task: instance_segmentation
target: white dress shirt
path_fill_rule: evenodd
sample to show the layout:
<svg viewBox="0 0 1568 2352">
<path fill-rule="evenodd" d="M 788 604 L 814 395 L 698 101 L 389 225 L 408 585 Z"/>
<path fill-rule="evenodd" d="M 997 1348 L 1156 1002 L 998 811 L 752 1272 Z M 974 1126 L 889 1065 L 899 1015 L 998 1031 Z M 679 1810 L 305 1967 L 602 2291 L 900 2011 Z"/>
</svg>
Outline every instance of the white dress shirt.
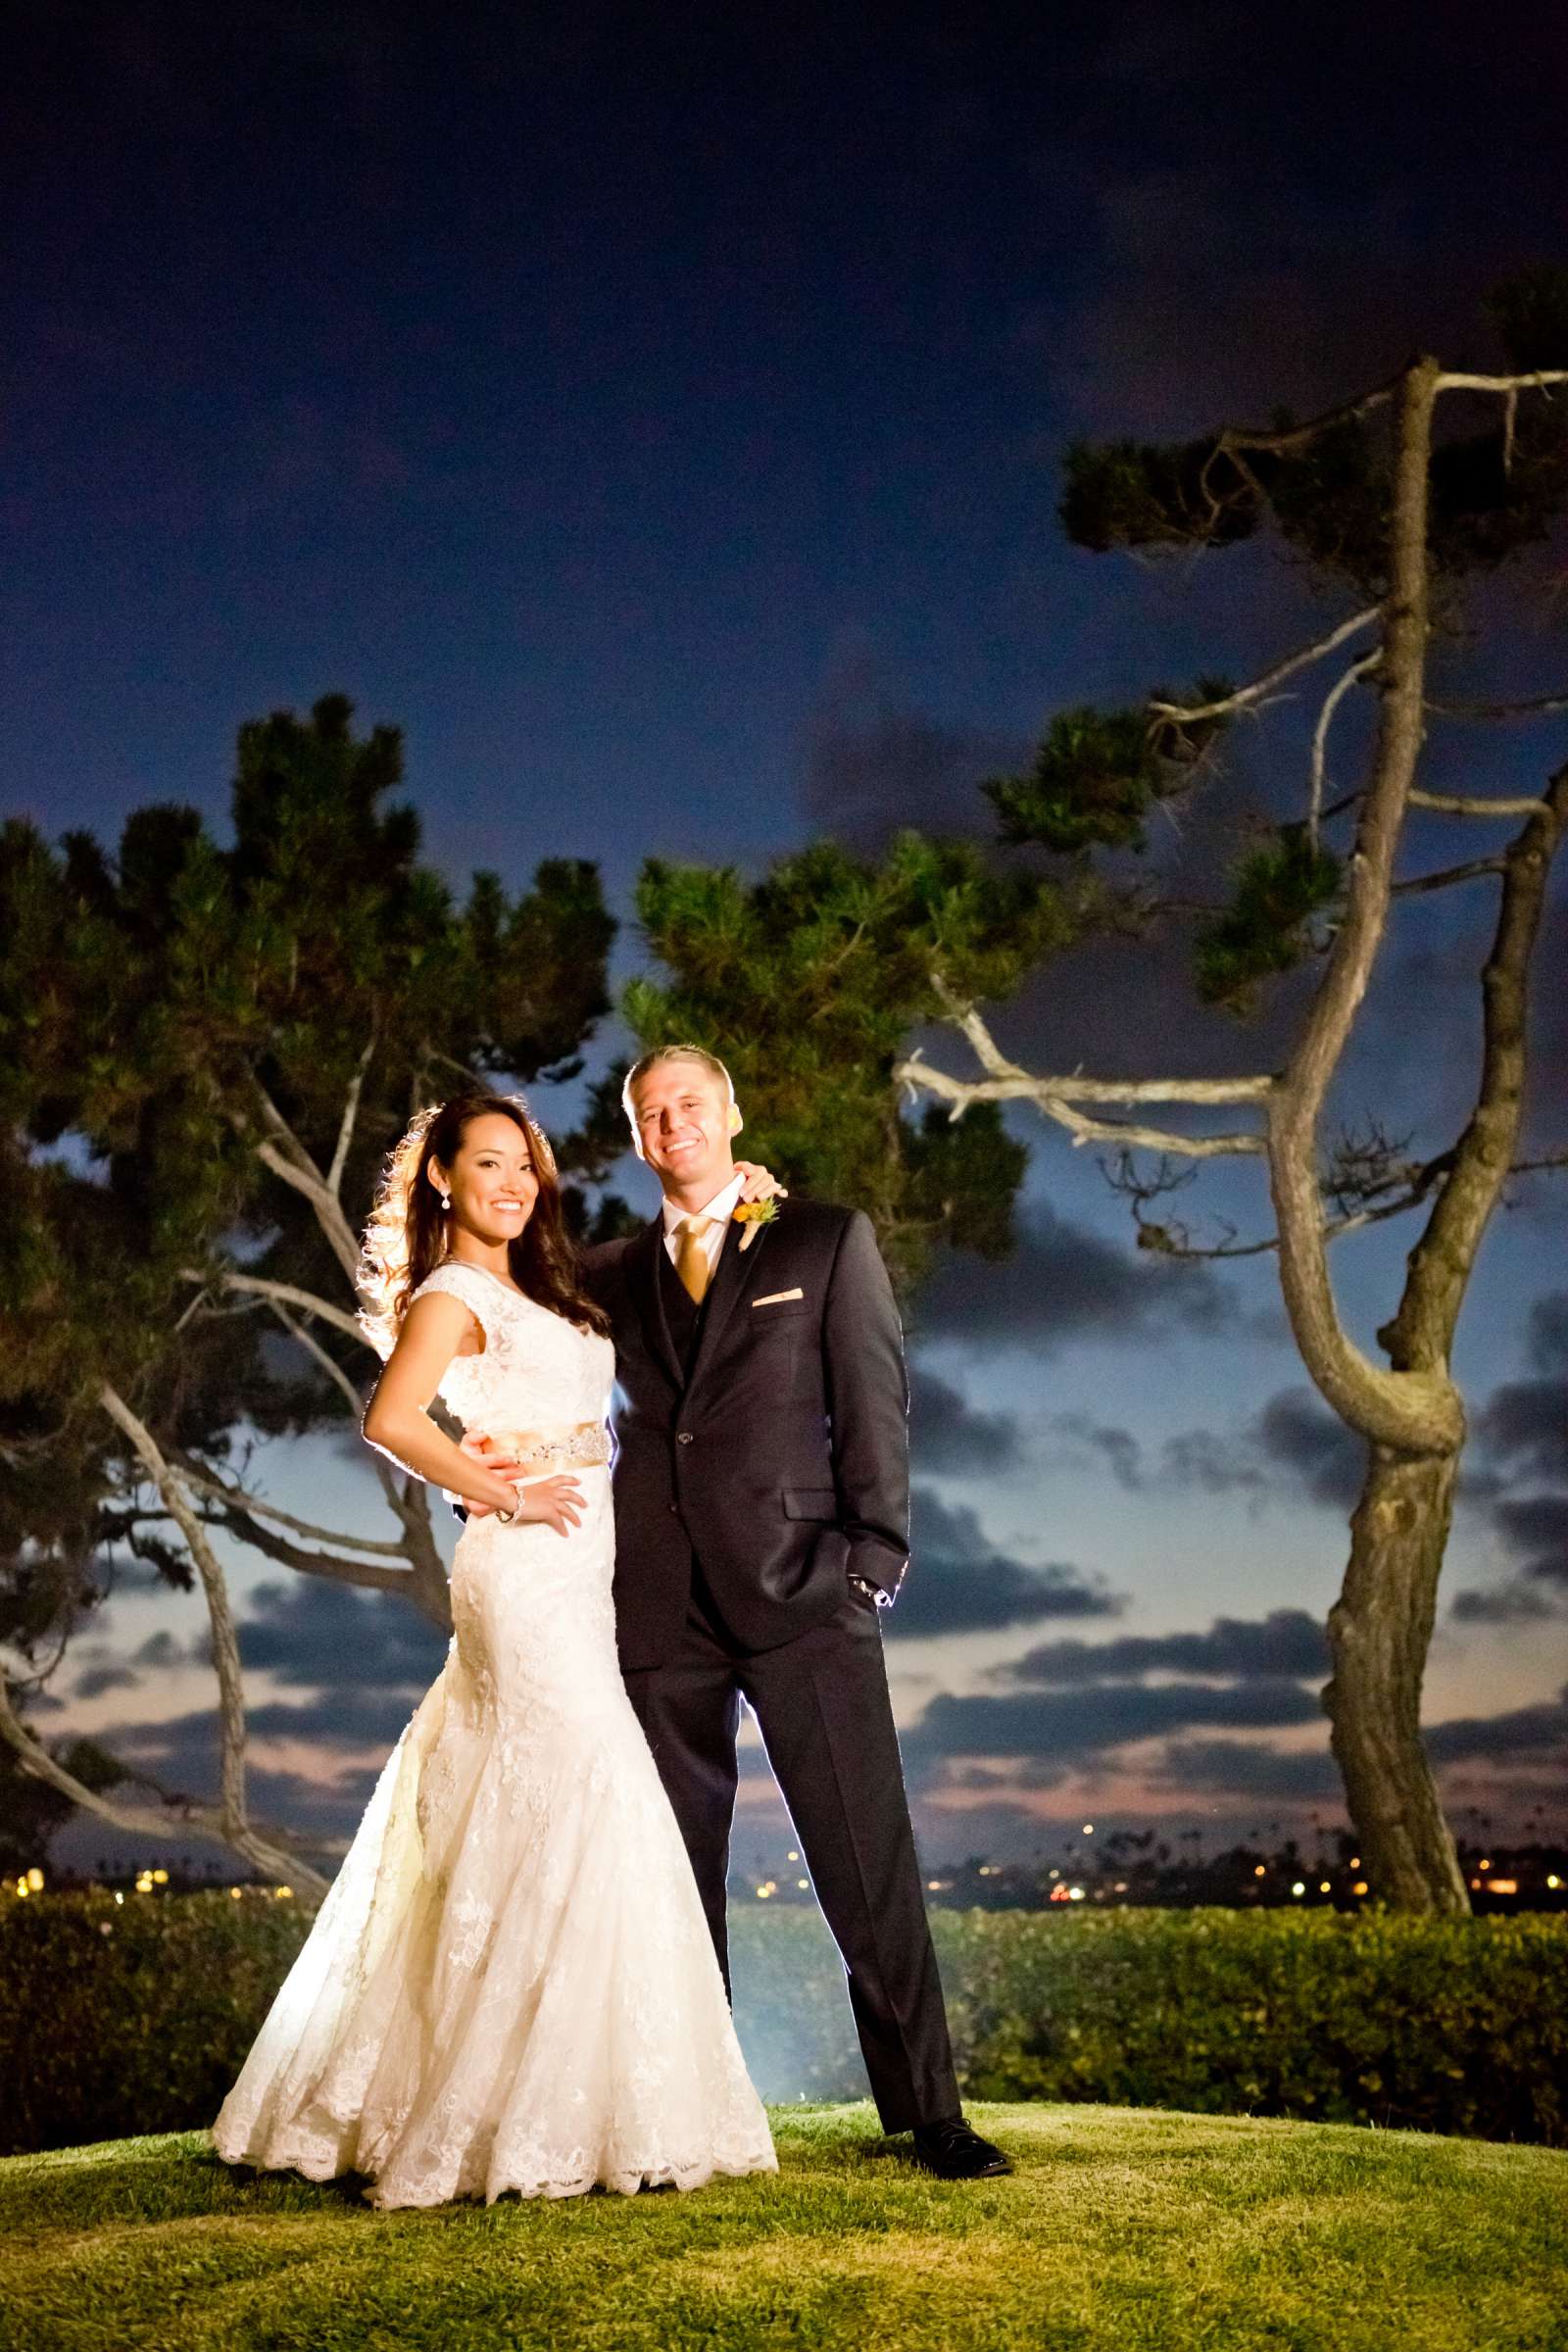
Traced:
<svg viewBox="0 0 1568 2352">
<path fill-rule="evenodd" d="M 726 1227 L 740 1199 L 744 1180 L 739 1173 L 702 1208 L 694 1211 L 682 1208 L 666 1197 L 662 1203 L 665 1249 L 671 1263 L 676 1264 L 679 1246 L 678 1226 L 689 1216 L 713 1220 L 701 1241 L 707 1255 L 710 1280 L 724 1243 Z"/>
</svg>

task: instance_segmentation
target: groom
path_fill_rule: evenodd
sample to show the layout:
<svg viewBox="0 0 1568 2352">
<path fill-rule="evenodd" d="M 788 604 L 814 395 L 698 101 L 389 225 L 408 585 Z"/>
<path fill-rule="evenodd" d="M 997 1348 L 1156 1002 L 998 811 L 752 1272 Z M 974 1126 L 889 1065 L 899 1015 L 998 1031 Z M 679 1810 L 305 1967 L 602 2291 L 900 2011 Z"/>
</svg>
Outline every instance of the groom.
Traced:
<svg viewBox="0 0 1568 2352">
<path fill-rule="evenodd" d="M 944 2179 L 992 2177 L 1011 2167 L 962 2120 L 882 1657 L 879 1611 L 895 1597 L 907 1558 L 907 1394 L 899 1316 L 867 1217 L 814 1201 L 780 1201 L 770 1222 L 736 1222 L 741 1184 L 731 1152 L 742 1120 L 725 1066 L 700 1048 L 681 1045 L 643 1056 L 622 1091 L 636 1152 L 662 1185 L 662 1210 L 641 1234 L 586 1252 L 590 1289 L 611 1317 L 620 1394 L 613 1485 L 617 1554 L 614 1593 L 621 1670 L 684 1838 L 727 1984 L 726 1886 L 742 1699 L 752 1706 L 824 1914 L 843 1957 L 864 2063 L 885 2132 L 913 2131 L 915 2160 Z"/>
</svg>

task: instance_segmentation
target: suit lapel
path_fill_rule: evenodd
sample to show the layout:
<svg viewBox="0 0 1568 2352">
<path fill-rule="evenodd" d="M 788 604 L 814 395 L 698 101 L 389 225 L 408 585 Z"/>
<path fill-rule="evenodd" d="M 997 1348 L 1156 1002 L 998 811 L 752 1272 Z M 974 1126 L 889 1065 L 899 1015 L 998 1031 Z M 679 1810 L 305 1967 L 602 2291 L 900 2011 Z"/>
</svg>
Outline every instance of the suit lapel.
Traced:
<svg viewBox="0 0 1568 2352">
<path fill-rule="evenodd" d="M 766 1225 L 756 1229 L 751 1248 L 743 1252 L 739 1244 L 748 1228 L 729 1226 L 706 1299 L 704 1321 L 687 1387 L 694 1392 L 716 1349 L 724 1330 L 744 1295 L 751 1286 L 761 1250 L 765 1245 Z"/>
<path fill-rule="evenodd" d="M 662 1212 L 628 1247 L 626 1262 L 628 1281 L 651 1349 L 664 1367 L 678 1392 L 686 1386 L 685 1377 L 669 1327 L 660 1281 L 660 1254 L 663 1241 L 663 1222 Z"/>
</svg>

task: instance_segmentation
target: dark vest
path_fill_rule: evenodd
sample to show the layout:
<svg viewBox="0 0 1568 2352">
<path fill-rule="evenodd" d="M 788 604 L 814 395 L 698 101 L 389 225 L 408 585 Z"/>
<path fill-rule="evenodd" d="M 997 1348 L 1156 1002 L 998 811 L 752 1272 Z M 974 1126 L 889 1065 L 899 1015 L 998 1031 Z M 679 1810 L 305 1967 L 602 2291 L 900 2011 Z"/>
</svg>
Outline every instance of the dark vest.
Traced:
<svg viewBox="0 0 1568 2352">
<path fill-rule="evenodd" d="M 659 1276 L 663 1309 L 671 1337 L 685 1376 L 689 1379 L 700 1342 L 707 1312 L 707 1297 L 699 1307 L 681 1281 L 663 1244 L 659 1249 Z"/>
</svg>

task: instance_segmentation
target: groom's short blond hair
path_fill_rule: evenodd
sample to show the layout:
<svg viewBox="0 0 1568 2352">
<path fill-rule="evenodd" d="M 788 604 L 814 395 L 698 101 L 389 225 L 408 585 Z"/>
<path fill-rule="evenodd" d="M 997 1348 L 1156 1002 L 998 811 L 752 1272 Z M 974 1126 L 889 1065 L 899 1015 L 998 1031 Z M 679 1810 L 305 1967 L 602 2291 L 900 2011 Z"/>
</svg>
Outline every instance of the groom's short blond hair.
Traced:
<svg viewBox="0 0 1568 2352">
<path fill-rule="evenodd" d="M 668 1062 L 687 1060 L 700 1064 L 722 1085 L 727 1102 L 733 1104 L 736 1100 L 734 1085 L 729 1072 L 723 1062 L 706 1049 L 690 1042 L 663 1046 L 641 1056 L 626 1075 L 621 1094 L 622 1106 L 629 1123 L 636 1125 L 634 1091 L 639 1082 L 656 1067 Z"/>
</svg>

